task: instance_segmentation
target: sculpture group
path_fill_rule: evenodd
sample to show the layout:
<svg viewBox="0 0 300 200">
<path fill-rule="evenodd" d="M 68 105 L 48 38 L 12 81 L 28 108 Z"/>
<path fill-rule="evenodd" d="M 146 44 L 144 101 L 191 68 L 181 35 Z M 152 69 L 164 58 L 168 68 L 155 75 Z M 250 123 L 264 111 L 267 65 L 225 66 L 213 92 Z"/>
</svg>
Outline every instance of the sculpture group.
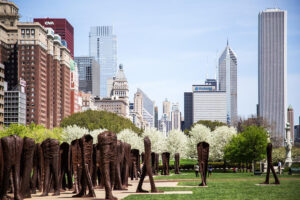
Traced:
<svg viewBox="0 0 300 200">
<path fill-rule="evenodd" d="M 143 182 L 145 177 L 149 176 L 151 187 L 151 192 L 157 192 L 153 178 L 153 175 L 158 174 L 159 168 L 159 154 L 151 151 L 151 143 L 148 137 L 144 137 L 145 152 L 143 152 L 143 163 L 141 168 L 140 161 L 141 153 L 136 149 L 131 149 L 130 144 L 117 140 L 116 134 L 106 131 L 98 135 L 98 140 L 96 145 L 91 135 L 85 135 L 81 138 L 72 141 L 71 144 L 65 143 L 60 144 L 58 140 L 49 138 L 40 143 L 35 143 L 35 140 L 27 137 L 23 138 L 15 135 L 0 138 L 0 200 L 9 199 L 8 192 L 13 191 L 14 199 L 19 200 L 29 198 L 39 190 L 42 196 L 48 196 L 50 192 L 53 196 L 60 195 L 60 191 L 67 190 L 72 190 L 74 194 L 73 197 L 96 197 L 95 192 L 95 188 L 105 188 L 106 195 L 105 199 L 116 199 L 111 192 L 114 190 L 125 190 L 129 187 L 128 178 L 135 179 L 140 179 L 136 192 L 148 192 L 142 189 Z M 169 173 L 169 152 L 163 153 L 164 167 L 162 170 L 165 174 Z"/>
</svg>

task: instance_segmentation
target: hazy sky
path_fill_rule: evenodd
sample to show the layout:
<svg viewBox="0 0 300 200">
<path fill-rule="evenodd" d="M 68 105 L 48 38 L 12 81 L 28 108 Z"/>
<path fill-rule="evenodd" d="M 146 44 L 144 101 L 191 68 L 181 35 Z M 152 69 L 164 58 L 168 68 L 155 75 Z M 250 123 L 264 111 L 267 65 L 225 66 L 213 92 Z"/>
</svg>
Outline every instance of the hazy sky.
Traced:
<svg viewBox="0 0 300 200">
<path fill-rule="evenodd" d="M 225 48 L 228 37 L 230 47 L 236 52 L 238 61 L 238 114 L 245 117 L 256 113 L 257 95 L 257 75 L 258 69 L 257 52 L 258 36 L 257 32 L 259 11 L 269 8 L 279 7 L 288 11 L 288 104 L 293 106 L 295 113 L 295 120 L 298 125 L 298 117 L 300 113 L 300 67 L 299 63 L 300 51 L 300 1 L 294 0 L 250 0 L 246 1 L 216 0 L 203 1 L 197 0 L 83 0 L 14 0 L 19 7 L 22 21 L 31 21 L 36 17 L 66 18 L 73 25 L 75 32 L 75 56 L 88 55 L 88 35 L 90 26 L 113 25 L 118 45 L 118 63 L 122 63 L 129 83 L 131 100 L 137 87 L 141 88 L 158 105 L 161 116 L 162 102 L 166 97 L 172 102 L 179 102 L 183 113 L 183 93 L 191 90 L 192 84 L 202 83 L 206 77 L 215 78 L 217 59 Z"/>
</svg>

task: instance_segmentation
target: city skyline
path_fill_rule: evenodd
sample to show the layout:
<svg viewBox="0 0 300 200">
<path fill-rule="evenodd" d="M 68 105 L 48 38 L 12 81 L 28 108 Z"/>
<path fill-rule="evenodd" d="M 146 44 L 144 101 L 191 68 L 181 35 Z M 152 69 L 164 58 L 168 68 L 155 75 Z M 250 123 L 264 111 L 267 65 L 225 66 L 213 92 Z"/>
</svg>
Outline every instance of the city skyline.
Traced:
<svg viewBox="0 0 300 200">
<path fill-rule="evenodd" d="M 71 12 L 63 8 L 69 1 L 61 2 L 60 8 L 55 7 L 55 1 L 47 1 L 43 4 L 39 4 L 35 1 L 14 1 L 20 8 L 21 20 L 26 21 L 36 17 L 66 17 L 74 27 L 75 35 L 75 56 L 88 55 L 88 34 L 90 26 L 113 24 L 118 38 L 118 60 L 126 66 L 127 76 L 131 92 L 140 87 L 159 107 L 159 117 L 162 112 L 161 104 L 166 97 L 172 102 L 179 102 L 181 111 L 183 111 L 183 92 L 191 90 L 190 85 L 203 82 L 207 74 L 212 79 L 216 72 L 216 60 L 225 44 L 228 37 L 230 45 L 235 51 L 239 59 L 238 80 L 238 114 L 245 117 L 256 113 L 257 95 L 257 32 L 258 24 L 257 19 L 259 12 L 267 8 L 275 6 L 273 1 L 265 1 L 225 2 L 196 2 L 192 1 L 160 2 L 154 13 L 150 12 L 155 3 L 141 3 L 136 1 L 122 2 L 117 2 L 119 6 L 114 10 L 114 3 L 94 1 L 85 5 L 75 2 Z M 297 57 L 299 50 L 295 47 L 299 46 L 299 26 L 297 22 L 299 18 L 299 3 L 295 1 L 278 1 L 278 7 L 288 11 L 288 103 L 294 107 L 295 117 L 300 116 L 300 106 L 297 100 L 300 94 L 293 92 L 300 83 L 299 77 L 300 71 L 297 67 Z M 91 10 L 85 16 L 73 14 L 80 10 Z M 92 13 L 100 7 L 102 12 Z M 130 97 L 132 101 L 133 92 Z M 221 5 L 216 8 L 216 4 Z M 158 19 L 162 19 L 157 23 Z"/>
</svg>

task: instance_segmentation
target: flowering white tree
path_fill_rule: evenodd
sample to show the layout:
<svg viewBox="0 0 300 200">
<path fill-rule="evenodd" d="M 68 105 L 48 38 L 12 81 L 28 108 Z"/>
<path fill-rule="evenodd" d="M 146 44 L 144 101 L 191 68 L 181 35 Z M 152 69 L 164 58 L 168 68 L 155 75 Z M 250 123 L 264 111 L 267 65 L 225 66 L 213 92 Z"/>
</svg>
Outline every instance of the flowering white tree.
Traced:
<svg viewBox="0 0 300 200">
<path fill-rule="evenodd" d="M 224 151 L 225 147 L 231 140 L 233 136 L 237 134 L 237 132 L 235 128 L 234 127 L 220 126 L 222 127 L 217 127 L 212 133 L 213 142 L 210 144 L 210 148 L 209 157 L 214 160 L 223 160 L 224 155 Z"/>
<path fill-rule="evenodd" d="M 124 129 L 118 134 L 117 135 L 118 140 L 120 140 L 127 143 L 131 145 L 131 149 L 137 149 L 141 152 L 145 151 L 144 150 L 143 138 L 139 136 L 138 135 L 138 134 L 134 132 L 130 129 Z"/>
<path fill-rule="evenodd" d="M 93 138 L 93 142 L 94 144 L 98 143 L 98 135 L 103 132 L 107 130 L 105 129 L 97 129 L 95 130 L 89 132 L 89 133 Z"/>
<path fill-rule="evenodd" d="M 169 135 L 166 140 L 166 143 L 167 151 L 170 152 L 172 158 L 174 157 L 175 153 L 179 153 L 180 154 L 180 158 L 185 158 L 187 154 L 187 137 L 182 131 L 178 130 L 174 130 L 170 131 Z"/>
<path fill-rule="evenodd" d="M 188 156 L 192 158 L 197 158 L 197 144 L 204 141 L 210 144 L 211 146 L 212 141 L 212 137 L 211 130 L 207 127 L 201 124 L 198 124 L 192 128 L 190 132 L 190 136 L 188 140 Z"/>
<path fill-rule="evenodd" d="M 63 129 L 63 130 L 64 133 L 62 137 L 64 142 L 66 142 L 70 144 L 73 140 L 81 138 L 83 135 L 88 134 L 89 134 L 89 132 L 86 128 L 82 128 L 76 125 L 73 125 L 69 126 Z"/>
<path fill-rule="evenodd" d="M 167 151 L 166 143 L 166 139 L 163 135 L 163 133 L 154 128 L 146 128 L 144 131 L 143 135 L 142 133 L 142 138 L 148 136 L 151 142 L 151 151 L 157 153 L 162 153 L 166 151 Z M 143 150 L 144 152 L 144 149 Z"/>
</svg>

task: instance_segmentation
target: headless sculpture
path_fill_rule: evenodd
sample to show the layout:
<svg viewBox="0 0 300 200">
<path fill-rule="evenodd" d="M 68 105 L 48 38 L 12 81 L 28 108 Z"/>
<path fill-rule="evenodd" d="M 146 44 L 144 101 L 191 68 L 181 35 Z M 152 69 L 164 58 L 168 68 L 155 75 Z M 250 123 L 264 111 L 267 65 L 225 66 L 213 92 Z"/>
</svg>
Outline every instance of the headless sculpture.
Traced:
<svg viewBox="0 0 300 200">
<path fill-rule="evenodd" d="M 31 180 L 31 186 L 32 194 L 36 194 L 36 190 L 37 188 L 41 191 L 42 191 L 43 179 L 42 181 L 43 161 L 43 155 L 41 145 L 40 143 L 36 143 L 35 146 L 34 150 L 33 163 L 33 174 Z"/>
<path fill-rule="evenodd" d="M 1 138 L 2 146 L 3 159 L 3 163 L 5 163 L 3 170 L 3 174 L 1 186 L 0 191 L 0 198 L 1 200 L 5 198 L 9 184 L 9 177 L 12 170 L 13 177 L 14 195 L 14 199 L 17 200 L 21 200 L 23 199 L 21 195 L 20 194 L 20 164 L 23 146 L 23 139 L 18 136 L 14 135 L 13 135 Z"/>
<path fill-rule="evenodd" d="M 66 191 L 67 184 L 65 183 L 68 183 L 68 189 L 72 189 L 73 185 L 72 180 L 71 170 L 69 162 L 70 162 L 70 157 L 69 159 L 70 153 L 69 155 L 70 145 L 67 143 L 65 142 L 60 145 L 61 156 L 60 169 L 60 185 L 64 191 L 65 189 Z M 67 182 L 66 179 L 66 175 L 67 177 Z"/>
<path fill-rule="evenodd" d="M 123 142 L 124 148 L 124 157 L 121 174 L 122 179 L 122 183 L 123 187 L 127 188 L 128 187 L 128 183 L 129 171 L 130 159 L 131 145 L 127 143 Z"/>
<path fill-rule="evenodd" d="M 21 181 L 21 194 L 23 198 L 31 198 L 30 183 L 31 173 L 33 165 L 33 159 L 35 147 L 35 140 L 31 138 L 24 137 L 23 142 L 23 149 L 21 161 Z"/>
<path fill-rule="evenodd" d="M 199 186 L 206 186 L 206 180 L 208 168 L 208 164 L 209 150 L 209 144 L 205 142 L 201 142 L 197 144 L 198 158 L 199 165 L 201 177 L 202 179 L 201 185 L 200 183 Z"/>
<path fill-rule="evenodd" d="M 152 152 L 151 155 L 151 162 L 152 172 L 154 176 L 156 173 L 156 161 L 155 156 L 156 156 L 155 152 Z"/>
<path fill-rule="evenodd" d="M 59 141 L 55 139 L 51 139 L 49 138 L 45 140 L 44 140 L 41 145 L 43 151 L 44 161 L 44 165 L 45 175 L 44 181 L 43 192 L 41 196 L 48 196 L 48 193 L 50 189 L 51 181 L 53 178 L 54 186 L 54 192 L 53 196 L 60 195 L 59 182 Z"/>
<path fill-rule="evenodd" d="M 81 149 L 79 145 L 79 139 L 78 139 L 71 141 L 71 152 L 72 164 L 72 168 L 74 176 L 74 183 L 75 189 L 73 193 L 79 193 L 80 187 L 80 183 L 82 171 L 82 156 Z"/>
<path fill-rule="evenodd" d="M 162 162 L 163 164 L 162 175 L 169 175 L 169 166 L 170 154 L 169 152 L 165 152 L 163 153 L 162 154 Z"/>
<path fill-rule="evenodd" d="M 275 179 L 275 184 L 280 184 L 280 182 L 276 173 L 273 166 L 272 161 L 272 143 L 268 143 L 267 148 L 267 173 L 265 182 L 262 184 L 269 184 L 270 170 L 271 170 L 273 175 Z"/>
<path fill-rule="evenodd" d="M 131 161 L 130 169 L 131 179 L 132 181 L 135 177 L 136 180 L 138 180 L 138 174 L 139 164 L 140 166 L 139 161 L 139 150 L 135 149 L 131 149 L 130 155 Z"/>
<path fill-rule="evenodd" d="M 142 168 L 141 178 L 140 179 L 136 192 L 149 192 L 147 191 L 142 189 L 143 182 L 146 175 L 150 176 L 149 177 L 151 188 L 151 192 L 158 192 L 155 186 L 155 185 L 152 174 L 151 163 L 151 142 L 149 138 L 149 137 L 146 136 L 144 139 L 144 146 L 145 150 L 144 159 L 144 164 Z"/>
<path fill-rule="evenodd" d="M 115 181 L 114 190 L 123 190 L 125 189 L 122 185 L 121 171 L 124 159 L 125 154 L 124 153 L 125 149 L 124 148 L 123 141 L 122 143 L 119 139 L 117 142 L 117 155 L 116 160 L 115 177 Z"/>
<path fill-rule="evenodd" d="M 179 153 L 175 153 L 175 164 L 174 168 L 175 166 L 174 172 L 175 170 L 175 174 L 179 174 L 180 173 L 179 170 L 179 165 L 180 157 Z"/>
<path fill-rule="evenodd" d="M 81 155 L 82 161 L 81 159 L 82 167 L 81 185 L 81 189 L 80 192 L 76 195 L 72 196 L 75 197 L 80 197 L 84 196 L 91 197 L 96 197 L 93 187 L 92 182 L 91 175 L 93 164 L 92 164 L 93 144 L 93 137 L 90 135 L 85 135 L 79 140 L 79 144 L 81 149 Z M 88 185 L 89 192 L 86 196 L 86 188 Z"/>
<path fill-rule="evenodd" d="M 107 131 L 104 132 L 98 135 L 98 143 L 100 151 L 101 167 L 101 171 L 103 175 L 105 190 L 106 195 L 104 199 L 115 200 L 118 199 L 112 195 L 112 189 L 114 186 L 115 175 L 116 155 L 117 137 L 114 133 Z"/>
<path fill-rule="evenodd" d="M 101 182 L 101 176 L 100 165 L 101 167 L 100 158 L 100 152 L 97 144 L 94 144 L 93 147 L 93 170 L 92 179 L 93 185 L 95 188 L 98 184 L 99 188 L 103 188 L 103 179 Z M 97 181 L 98 179 L 98 183 L 97 185 Z"/>
</svg>

